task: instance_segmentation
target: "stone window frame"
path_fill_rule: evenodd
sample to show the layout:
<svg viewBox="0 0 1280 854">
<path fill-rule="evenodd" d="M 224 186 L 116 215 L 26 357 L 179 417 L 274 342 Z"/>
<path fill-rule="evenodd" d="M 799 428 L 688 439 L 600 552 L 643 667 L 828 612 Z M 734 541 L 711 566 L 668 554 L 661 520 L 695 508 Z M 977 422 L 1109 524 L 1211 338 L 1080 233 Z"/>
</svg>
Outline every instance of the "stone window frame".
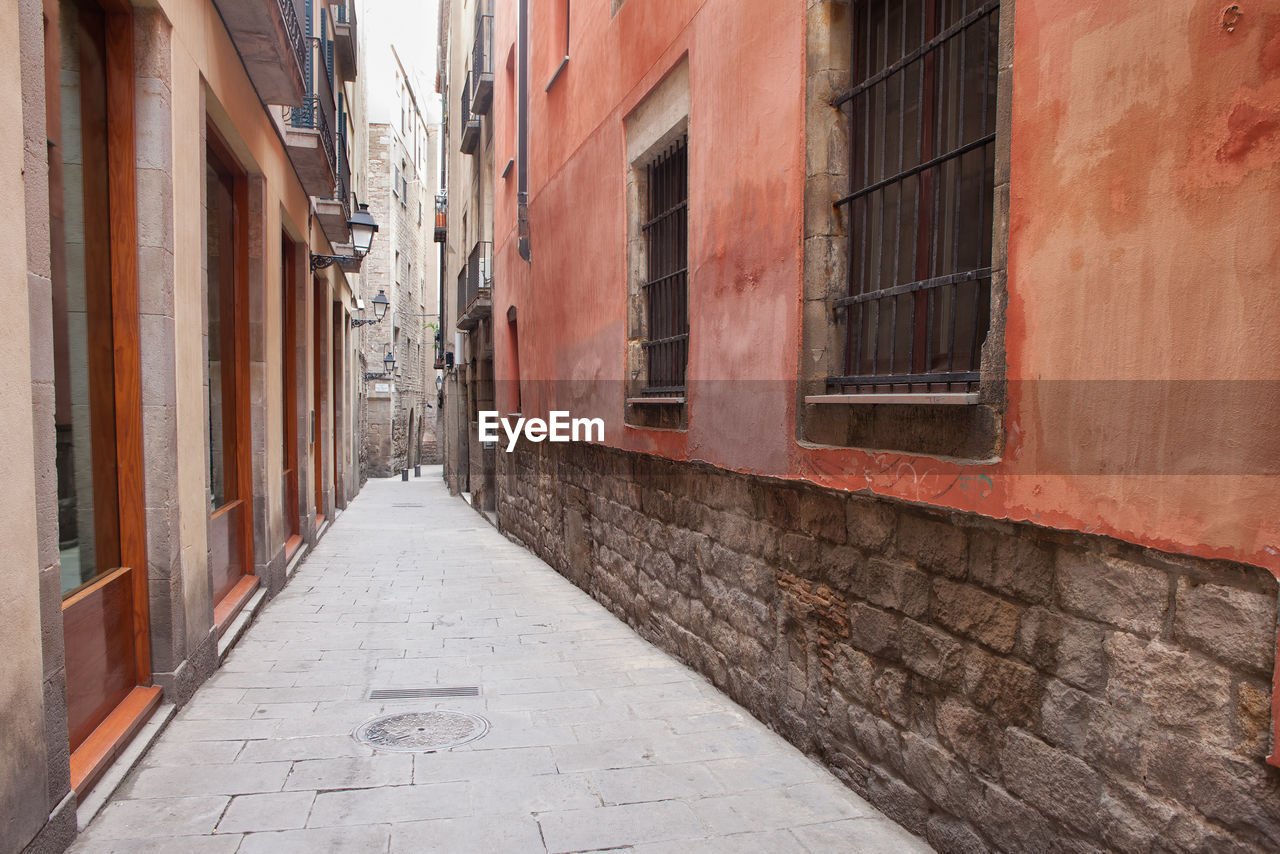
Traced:
<svg viewBox="0 0 1280 854">
<path fill-rule="evenodd" d="M 643 343 L 649 339 L 644 289 L 647 278 L 647 244 L 641 227 L 647 210 L 648 167 L 663 149 L 681 136 L 688 137 L 688 146 L 692 145 L 690 112 L 689 61 L 687 53 L 681 55 L 663 77 L 624 119 L 624 134 L 626 146 L 627 322 L 624 423 L 631 427 L 685 431 L 688 423 L 688 391 L 679 398 L 644 398 L 642 394 L 648 375 L 647 354 Z M 689 196 L 693 195 L 692 160 L 690 156 Z M 692 291 L 694 278 L 690 272 L 687 287 Z M 691 199 L 687 206 L 691 220 L 694 207 Z M 686 367 L 686 390 L 691 378 Z"/>
<path fill-rule="evenodd" d="M 996 122 L 990 324 L 981 352 L 979 389 L 973 394 L 895 394 L 849 395 L 827 394 L 826 377 L 841 373 L 847 320 L 831 308 L 831 298 L 844 294 L 848 272 L 846 213 L 833 206 L 848 190 L 849 136 L 847 112 L 834 104 L 848 87 L 851 72 L 853 9 L 858 0 L 807 0 L 806 143 L 802 328 L 797 395 L 797 440 L 807 447 L 850 447 L 975 461 L 998 459 L 1003 449 L 1003 418 L 1007 403 L 1004 330 L 1007 301 L 1007 267 L 1014 0 L 1001 0 L 997 49 Z"/>
</svg>

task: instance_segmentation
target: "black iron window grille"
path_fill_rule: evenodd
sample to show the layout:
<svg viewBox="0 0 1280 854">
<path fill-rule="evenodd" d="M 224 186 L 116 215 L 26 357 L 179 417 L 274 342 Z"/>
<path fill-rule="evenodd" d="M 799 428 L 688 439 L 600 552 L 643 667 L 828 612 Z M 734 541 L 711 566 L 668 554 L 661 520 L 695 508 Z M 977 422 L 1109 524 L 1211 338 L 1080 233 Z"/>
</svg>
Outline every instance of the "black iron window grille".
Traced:
<svg viewBox="0 0 1280 854">
<path fill-rule="evenodd" d="M 667 146 L 646 168 L 647 186 L 646 219 L 641 228 L 645 237 L 647 274 L 644 285 L 647 331 L 646 339 L 642 344 L 646 351 L 647 381 L 643 393 L 652 397 L 684 393 L 689 337 L 688 310 L 688 216 L 687 137 L 686 133 Z"/>
<path fill-rule="evenodd" d="M 828 377 L 829 386 L 839 393 L 896 392 L 972 392 L 979 386 L 981 348 L 989 328 L 993 213 L 999 0 L 862 0 L 854 14 L 851 89 L 836 101 L 850 113 L 850 193 L 835 203 L 847 213 L 848 235 L 848 293 L 832 301 L 848 325 L 843 375 Z"/>
</svg>

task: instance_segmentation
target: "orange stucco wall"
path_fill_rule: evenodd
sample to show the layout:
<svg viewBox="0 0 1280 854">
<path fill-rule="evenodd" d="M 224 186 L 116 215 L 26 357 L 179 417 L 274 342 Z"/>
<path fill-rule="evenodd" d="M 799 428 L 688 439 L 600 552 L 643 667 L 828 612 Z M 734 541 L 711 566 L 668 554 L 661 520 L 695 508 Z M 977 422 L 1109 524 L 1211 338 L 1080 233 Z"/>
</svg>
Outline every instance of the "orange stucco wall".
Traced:
<svg viewBox="0 0 1280 854">
<path fill-rule="evenodd" d="M 515 255 L 515 170 L 498 182 L 495 195 L 496 275 L 495 318 L 518 306 L 524 414 L 559 408 L 606 419 L 608 444 L 1005 518 L 1108 535 L 1172 551 L 1245 561 L 1280 571 L 1280 288 L 1280 8 L 1250 3 L 1231 33 L 1222 26 L 1222 4 L 1184 0 L 1145 5 L 1019 0 L 1016 11 L 1006 350 L 1010 381 L 1001 461 L 973 463 L 802 445 L 796 438 L 796 380 L 800 347 L 804 186 L 805 3 L 800 0 L 627 0 L 614 19 L 605 0 L 574 4 L 569 64 L 549 92 L 543 90 L 562 53 L 563 34 L 548 26 L 559 0 L 532 0 L 529 162 L 533 265 Z M 690 386 L 687 432 L 641 430 L 623 426 L 626 308 L 625 116 L 686 53 L 690 63 Z M 508 75 L 498 73 L 494 102 L 499 165 L 511 156 L 515 110 Z M 499 5 L 496 54 L 502 68 L 515 36 L 515 3 Z M 497 377 L 511 380 L 506 324 L 497 323 Z"/>
</svg>

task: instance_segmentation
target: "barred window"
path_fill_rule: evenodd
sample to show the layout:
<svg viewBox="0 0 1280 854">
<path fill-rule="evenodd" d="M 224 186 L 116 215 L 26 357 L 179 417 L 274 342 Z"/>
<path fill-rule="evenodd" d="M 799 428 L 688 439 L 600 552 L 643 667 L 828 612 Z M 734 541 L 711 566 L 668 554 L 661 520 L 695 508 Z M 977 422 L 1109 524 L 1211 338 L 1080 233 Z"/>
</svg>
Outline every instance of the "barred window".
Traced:
<svg viewBox="0 0 1280 854">
<path fill-rule="evenodd" d="M 647 333 L 643 346 L 647 356 L 647 382 L 643 394 L 657 396 L 684 393 L 689 333 L 687 306 L 688 287 L 687 166 L 687 133 L 663 149 L 647 168 L 647 202 L 645 220 L 641 227 L 645 240 L 646 262 L 645 298 Z"/>
<path fill-rule="evenodd" d="M 857 4 L 852 35 L 852 86 L 837 102 L 847 112 L 850 124 L 850 193 L 836 203 L 848 218 L 848 291 L 832 301 L 847 325 L 843 375 L 828 377 L 828 385 L 839 393 L 890 392 L 971 392 L 978 388 L 981 351 L 990 320 L 999 2 L 980 0 L 863 0 Z"/>
</svg>

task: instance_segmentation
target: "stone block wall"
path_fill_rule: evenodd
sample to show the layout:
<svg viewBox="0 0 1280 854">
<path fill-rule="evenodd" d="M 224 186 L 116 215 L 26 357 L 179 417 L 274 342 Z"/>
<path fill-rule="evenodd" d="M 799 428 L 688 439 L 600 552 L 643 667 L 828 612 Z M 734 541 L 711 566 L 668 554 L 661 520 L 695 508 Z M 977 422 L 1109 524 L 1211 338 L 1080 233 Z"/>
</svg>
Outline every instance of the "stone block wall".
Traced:
<svg viewBox="0 0 1280 854">
<path fill-rule="evenodd" d="M 371 213 L 382 226 L 372 250 L 363 263 L 360 288 L 367 307 L 381 288 L 392 303 L 387 320 L 360 328 L 360 352 L 369 371 L 381 371 L 386 350 L 395 340 L 396 378 L 363 382 L 368 399 L 367 426 L 361 433 L 362 474 L 366 477 L 394 476 L 416 458 L 410 451 L 409 420 L 412 412 L 416 434 L 422 425 L 429 397 L 434 397 L 434 370 L 429 368 L 434 346 L 433 330 L 427 325 L 436 319 L 436 293 L 427 287 L 430 271 L 428 247 L 433 256 L 435 244 L 427 240 L 426 230 L 433 227 L 434 196 L 425 189 L 424 176 L 415 172 L 414 161 L 393 127 L 384 123 L 369 124 L 368 197 Z M 376 382 L 389 382 L 392 390 L 382 406 L 373 387 Z"/>
<path fill-rule="evenodd" d="M 1275 655 L 1277 580 L 1263 569 L 1162 553 L 1110 539 L 951 513 L 592 446 L 529 444 L 499 457 L 499 514 L 502 531 L 524 544 L 652 641 L 682 659 L 896 820 L 944 852 L 1252 851 L 1280 849 L 1280 769 L 1268 766 L 1271 677 Z"/>
</svg>

